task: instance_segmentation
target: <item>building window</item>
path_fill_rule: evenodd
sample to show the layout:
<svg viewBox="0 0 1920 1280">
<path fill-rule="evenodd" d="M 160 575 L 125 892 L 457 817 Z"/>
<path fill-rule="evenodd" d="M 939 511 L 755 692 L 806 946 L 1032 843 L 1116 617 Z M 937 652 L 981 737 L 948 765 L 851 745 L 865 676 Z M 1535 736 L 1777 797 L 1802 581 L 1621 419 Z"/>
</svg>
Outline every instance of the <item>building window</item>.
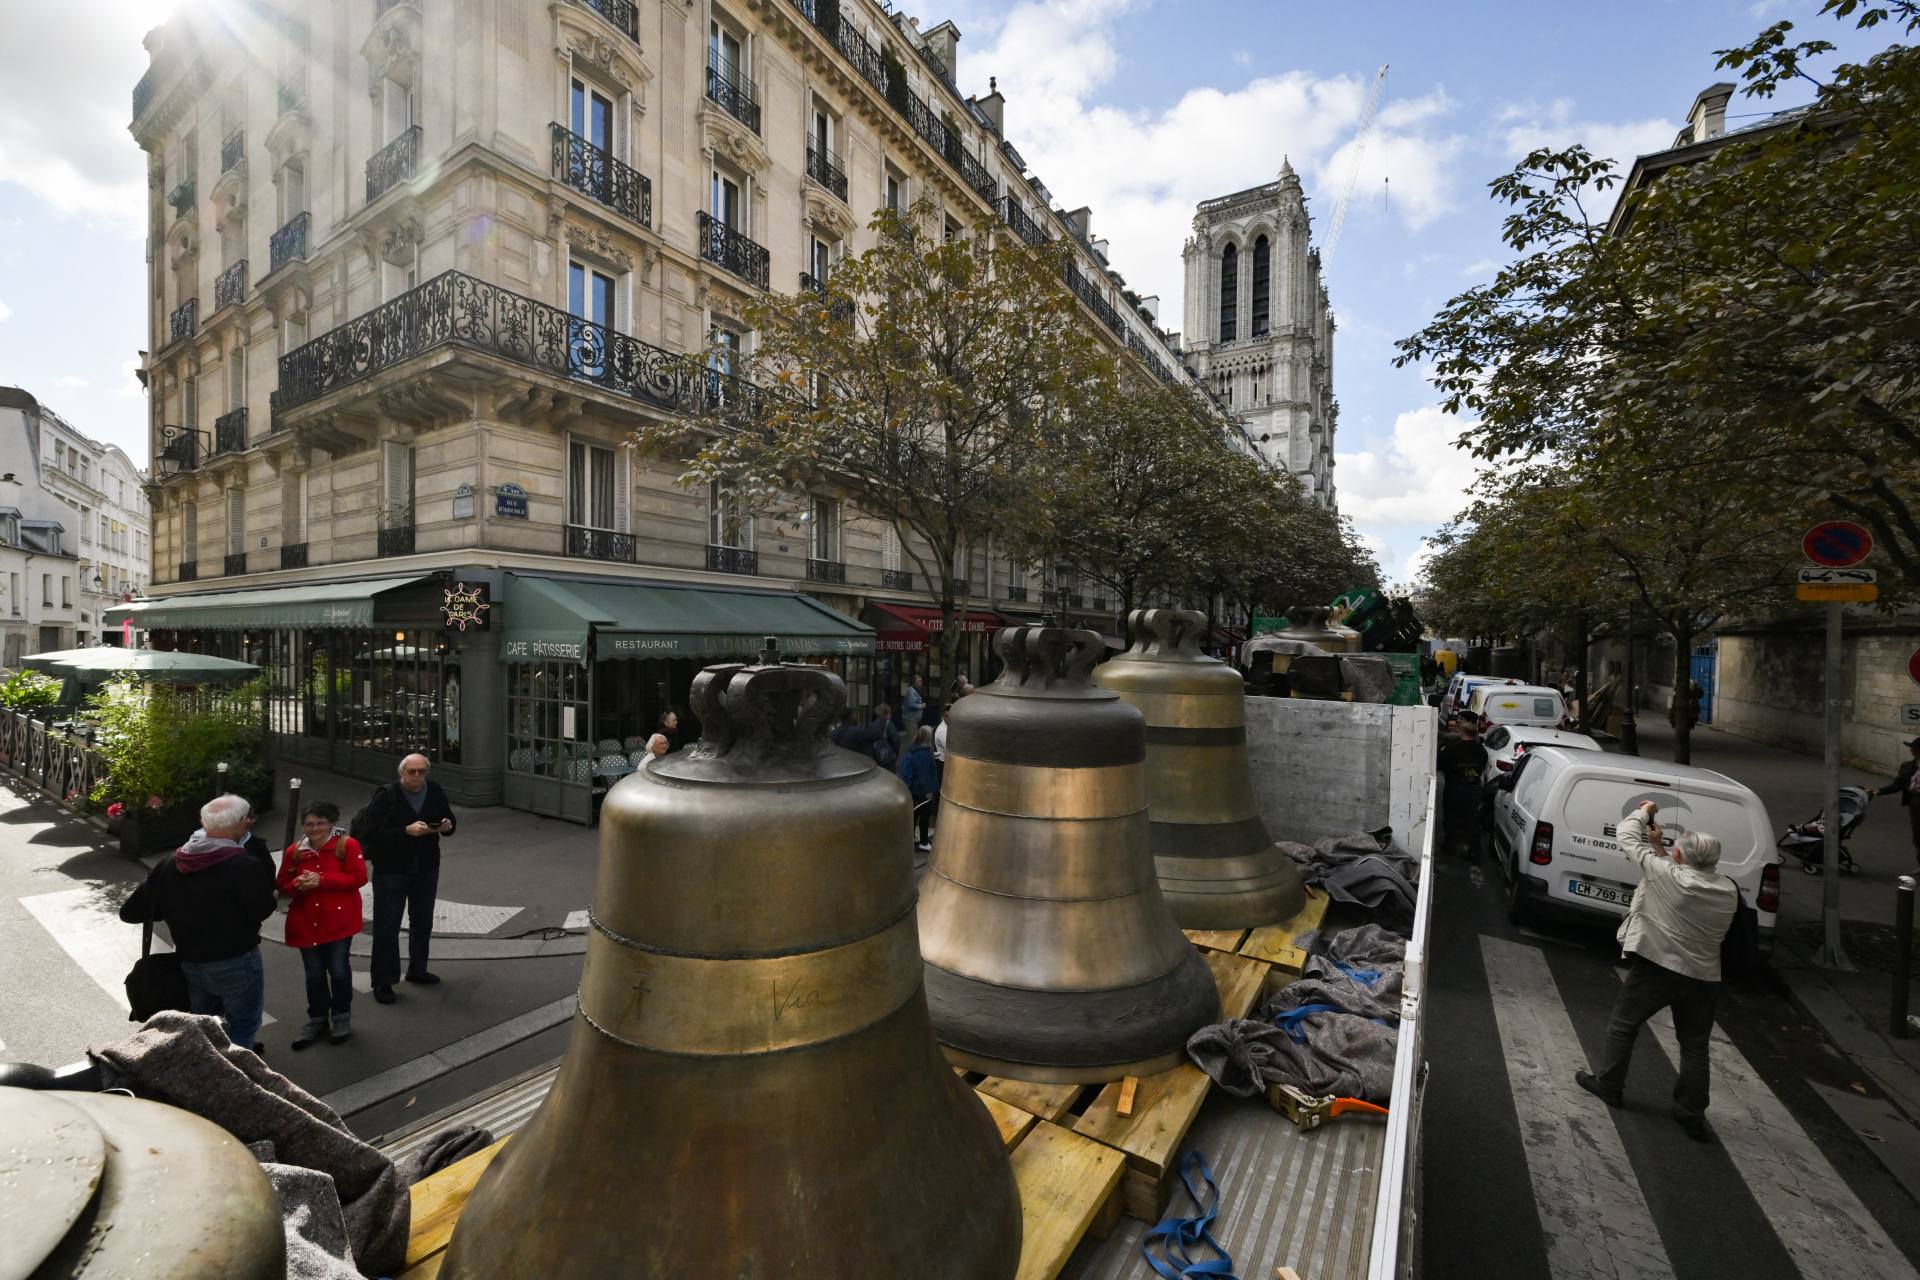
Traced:
<svg viewBox="0 0 1920 1280">
<path fill-rule="evenodd" d="M 416 101 L 413 90 L 409 87 L 387 78 L 383 82 L 382 105 L 382 120 L 384 131 L 382 144 L 395 140 L 415 124 Z"/>
<path fill-rule="evenodd" d="M 716 169 L 712 171 L 712 215 L 714 220 L 730 230 L 746 233 L 747 229 L 744 223 L 744 208 L 741 185 L 731 177 Z"/>
<path fill-rule="evenodd" d="M 61 607 L 66 608 L 71 606 L 71 577 L 63 574 L 60 578 Z"/>
<path fill-rule="evenodd" d="M 547 661 L 512 664 L 509 668 L 507 707 L 509 730 L 507 769 L 511 772 L 558 779 L 587 786 L 592 785 L 595 743 L 590 722 L 591 690 L 588 668 L 575 662 Z"/>
<path fill-rule="evenodd" d="M 244 553 L 246 549 L 246 515 L 244 490 L 230 489 L 227 495 L 227 554 L 234 555 Z"/>
<path fill-rule="evenodd" d="M 570 524 L 586 528 L 624 532 L 626 512 L 621 480 L 623 458 L 612 448 L 576 439 L 570 443 L 568 483 L 568 518 Z"/>
<path fill-rule="evenodd" d="M 964 229 L 952 216 L 945 216 L 944 221 L 944 240 L 949 243 L 964 236 Z"/>
<path fill-rule="evenodd" d="M 837 561 L 840 557 L 840 503 L 836 499 L 815 497 L 811 501 L 809 514 L 810 526 L 810 554 L 813 559 L 823 561 Z"/>
<path fill-rule="evenodd" d="M 1270 246 L 1268 238 L 1262 234 L 1255 242 L 1253 253 L 1253 286 L 1251 328 L 1252 337 L 1265 336 L 1269 331 L 1270 291 Z"/>
<path fill-rule="evenodd" d="M 743 500 L 729 488 L 716 480 L 709 484 L 709 541 L 711 545 L 751 551 L 753 545 L 753 520 Z"/>
<path fill-rule="evenodd" d="M 733 375 L 737 373 L 743 348 L 743 338 L 741 334 L 723 326 L 716 326 L 712 332 L 708 360 L 710 369 L 724 375 Z"/>
<path fill-rule="evenodd" d="M 182 562 L 188 564 L 196 563 L 198 559 L 197 518 L 197 502 L 185 502 L 182 507 Z"/>
<path fill-rule="evenodd" d="M 898 213 L 903 211 L 905 202 L 904 191 L 904 178 L 889 164 L 885 169 L 883 183 L 883 201 L 885 209 Z"/>
<path fill-rule="evenodd" d="M 903 550 L 900 536 L 896 527 L 890 523 L 883 527 L 881 552 L 883 569 L 897 572 L 902 568 Z"/>
<path fill-rule="evenodd" d="M 1237 336 L 1237 294 L 1238 256 L 1236 246 L 1229 244 L 1222 250 L 1219 319 L 1219 342 L 1233 342 Z"/>
<path fill-rule="evenodd" d="M 8 594 L 10 613 L 12 617 L 20 617 L 22 613 L 20 599 L 20 585 L 19 574 L 11 571 L 8 576 Z"/>
<path fill-rule="evenodd" d="M 709 46 L 709 67 L 726 80 L 743 81 L 747 78 L 742 40 L 736 32 L 716 18 L 710 21 Z"/>
<path fill-rule="evenodd" d="M 117 549 L 110 540 L 109 521 L 107 517 L 103 515 L 98 518 L 99 534 L 99 542 L 104 548 Z"/>
<path fill-rule="evenodd" d="M 228 360 L 227 408 L 231 411 L 243 408 L 246 403 L 246 358 L 244 345 L 238 345 L 233 350 Z"/>
<path fill-rule="evenodd" d="M 614 104 L 612 98 L 576 75 L 571 80 L 570 111 L 570 128 L 573 133 L 610 155 L 615 154 Z"/>
<path fill-rule="evenodd" d="M 306 201 L 303 160 L 292 160 L 282 167 L 278 183 L 279 223 L 283 226 L 306 210 Z"/>
<path fill-rule="evenodd" d="M 834 255 L 834 244 L 817 236 L 810 236 L 810 270 L 818 288 L 824 288 L 830 276 Z"/>
</svg>

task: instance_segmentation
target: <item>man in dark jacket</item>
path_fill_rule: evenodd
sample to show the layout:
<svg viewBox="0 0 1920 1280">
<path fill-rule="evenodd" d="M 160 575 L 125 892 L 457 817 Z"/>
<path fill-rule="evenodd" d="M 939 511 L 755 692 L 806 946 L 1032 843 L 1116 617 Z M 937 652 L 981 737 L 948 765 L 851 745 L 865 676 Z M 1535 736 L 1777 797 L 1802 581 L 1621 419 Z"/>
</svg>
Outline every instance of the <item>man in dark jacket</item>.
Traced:
<svg viewBox="0 0 1920 1280">
<path fill-rule="evenodd" d="M 1901 765 L 1894 780 L 1888 785 L 1870 792 L 1870 796 L 1900 795 L 1902 805 L 1908 812 L 1912 838 L 1917 861 L 1920 861 L 1920 736 L 1906 742 L 1912 757 Z"/>
<path fill-rule="evenodd" d="M 120 909 L 120 918 L 127 923 L 161 922 L 167 926 L 188 984 L 190 1012 L 221 1016 L 233 1044 L 255 1050 L 264 1011 L 264 977 L 259 945 L 259 925 L 274 913 L 274 871 L 271 856 L 247 849 L 251 807 L 243 797 L 222 794 L 201 808 L 202 833 L 159 862 Z"/>
<path fill-rule="evenodd" d="M 368 804 L 364 825 L 373 892 L 373 938 L 370 976 L 375 1000 L 388 1005 L 397 999 L 392 985 L 400 978 L 398 940 L 402 916 L 406 916 L 409 934 L 408 982 L 433 985 L 441 980 L 427 969 L 440 863 L 440 837 L 453 834 L 456 824 L 443 790 L 427 776 L 430 765 L 425 755 L 412 754 L 401 760 L 398 782 L 379 787 Z"/>
<path fill-rule="evenodd" d="M 1477 856 L 1481 845 L 1480 807 L 1482 803 L 1481 782 L 1485 756 L 1473 717 L 1463 713 L 1455 718 L 1453 732 L 1440 743 L 1438 754 L 1438 767 L 1443 779 L 1443 822 L 1448 848 L 1463 848 L 1467 856 Z"/>
</svg>

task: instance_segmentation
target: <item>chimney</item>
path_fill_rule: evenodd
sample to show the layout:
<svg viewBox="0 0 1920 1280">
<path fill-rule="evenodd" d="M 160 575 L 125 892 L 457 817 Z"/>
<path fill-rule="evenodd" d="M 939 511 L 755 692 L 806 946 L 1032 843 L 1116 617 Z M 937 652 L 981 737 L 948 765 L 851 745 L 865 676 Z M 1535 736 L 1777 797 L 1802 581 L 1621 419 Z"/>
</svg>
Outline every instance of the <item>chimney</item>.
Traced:
<svg viewBox="0 0 1920 1280">
<path fill-rule="evenodd" d="M 948 78 L 958 82 L 957 47 L 961 34 L 951 21 L 943 21 L 924 34 L 923 38 L 926 48 L 945 68 Z"/>
<path fill-rule="evenodd" d="M 1103 264 L 1109 262 L 1109 243 L 1105 238 L 1091 240 L 1090 246 L 1096 256 Z"/>
<path fill-rule="evenodd" d="M 975 103 L 990 122 L 996 134 L 1004 137 L 1004 110 L 1005 98 L 997 91 L 997 78 L 990 77 L 990 93 L 984 97 L 975 99 Z"/>
<path fill-rule="evenodd" d="M 1726 110 L 1736 86 L 1727 82 L 1719 82 L 1708 87 L 1697 96 L 1689 112 L 1693 142 L 1697 143 L 1723 137 L 1726 131 Z"/>
<path fill-rule="evenodd" d="M 1157 325 L 1159 313 L 1160 298 L 1156 295 L 1150 295 L 1140 299 L 1138 304 L 1139 309 L 1147 313 Z"/>
<path fill-rule="evenodd" d="M 1076 228 L 1082 237 L 1090 239 L 1091 207 L 1083 206 L 1068 213 L 1067 218 Z"/>
</svg>

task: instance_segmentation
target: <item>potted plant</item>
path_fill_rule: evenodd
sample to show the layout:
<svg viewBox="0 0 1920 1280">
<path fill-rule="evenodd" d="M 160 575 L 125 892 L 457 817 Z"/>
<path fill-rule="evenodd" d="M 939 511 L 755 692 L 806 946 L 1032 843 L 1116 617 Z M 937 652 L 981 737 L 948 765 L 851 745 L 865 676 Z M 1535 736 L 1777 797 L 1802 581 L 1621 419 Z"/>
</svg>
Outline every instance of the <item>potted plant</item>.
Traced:
<svg viewBox="0 0 1920 1280">
<path fill-rule="evenodd" d="M 127 682 L 110 684 L 89 701 L 99 726 L 96 744 L 106 763 L 107 777 L 89 798 L 104 809 L 119 836 L 123 851 L 133 857 L 179 845 L 198 826 L 198 809 L 221 788 L 218 764 L 229 765 L 225 789 L 247 796 L 259 813 L 272 807 L 273 773 L 263 763 L 265 752 L 259 711 L 265 682 L 257 680 L 236 689 L 184 691 L 166 686 L 141 686 Z"/>
</svg>

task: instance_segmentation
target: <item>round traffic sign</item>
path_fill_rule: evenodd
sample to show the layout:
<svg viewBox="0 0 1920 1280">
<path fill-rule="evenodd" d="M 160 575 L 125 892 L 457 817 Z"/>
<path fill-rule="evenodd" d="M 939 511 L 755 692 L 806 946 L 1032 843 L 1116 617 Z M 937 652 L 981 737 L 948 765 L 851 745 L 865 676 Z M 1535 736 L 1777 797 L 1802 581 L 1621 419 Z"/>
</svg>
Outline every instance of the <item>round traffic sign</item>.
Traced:
<svg viewBox="0 0 1920 1280">
<path fill-rule="evenodd" d="M 1818 565 L 1835 568 L 1856 565 L 1868 557 L 1874 545 L 1870 531 L 1852 521 L 1824 521 L 1812 527 L 1803 537 L 1802 548 L 1807 558 Z"/>
<path fill-rule="evenodd" d="M 1907 670 L 1910 677 L 1916 684 L 1920 684 L 1920 648 L 1916 648 L 1910 655 L 1907 664 Z"/>
</svg>

